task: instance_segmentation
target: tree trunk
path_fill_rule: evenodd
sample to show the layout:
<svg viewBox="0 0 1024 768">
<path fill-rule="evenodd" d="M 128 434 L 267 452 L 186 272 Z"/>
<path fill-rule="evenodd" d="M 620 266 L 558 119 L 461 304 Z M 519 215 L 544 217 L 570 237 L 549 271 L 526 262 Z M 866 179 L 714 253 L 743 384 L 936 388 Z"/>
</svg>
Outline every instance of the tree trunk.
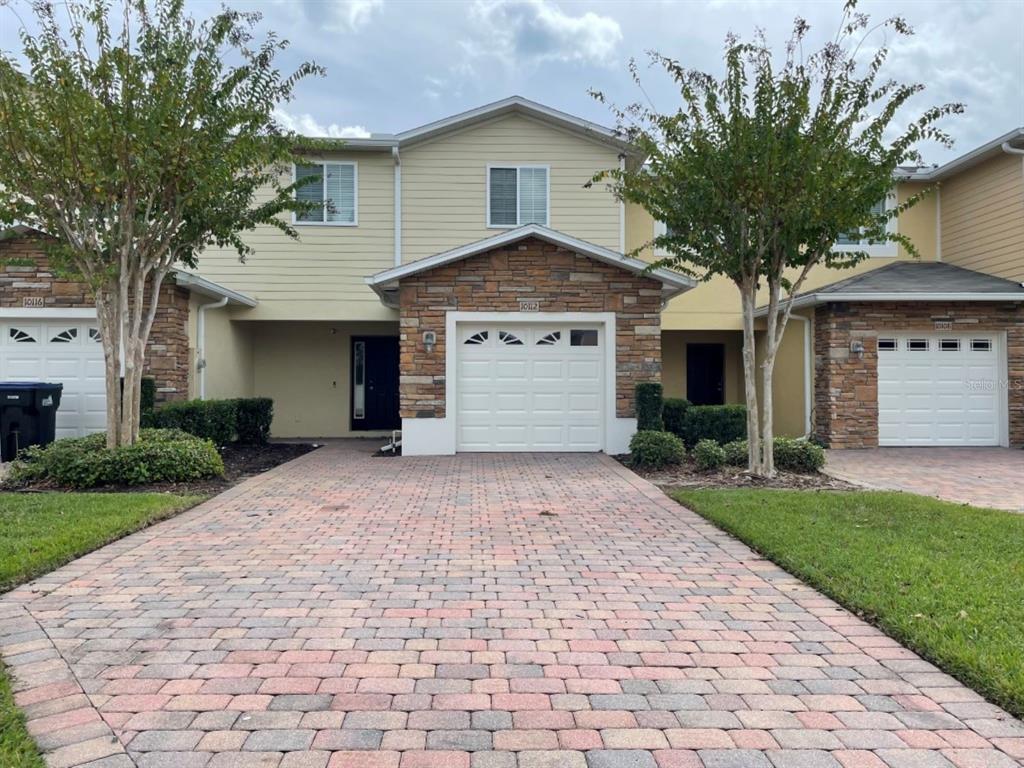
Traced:
<svg viewBox="0 0 1024 768">
<path fill-rule="evenodd" d="M 773 376 L 775 357 L 774 351 L 769 357 L 766 348 L 766 357 L 762 367 L 762 394 L 764 406 L 762 412 L 762 423 L 761 436 L 763 444 L 762 457 L 762 472 L 764 477 L 774 477 L 776 473 L 774 464 L 773 423 Z"/>
<path fill-rule="evenodd" d="M 106 444 L 109 449 L 120 444 L 121 401 L 120 330 L 119 316 L 116 310 L 116 284 L 112 295 L 111 286 L 102 287 L 96 291 L 95 299 L 97 310 L 97 316 L 104 357 L 106 404 Z"/>
<path fill-rule="evenodd" d="M 740 287 L 742 311 L 744 380 L 747 412 L 748 465 L 749 471 L 756 475 L 762 475 L 763 471 L 759 411 L 756 386 L 757 370 L 755 349 L 754 314 L 756 299 L 756 283 L 752 280 L 746 280 Z"/>
</svg>

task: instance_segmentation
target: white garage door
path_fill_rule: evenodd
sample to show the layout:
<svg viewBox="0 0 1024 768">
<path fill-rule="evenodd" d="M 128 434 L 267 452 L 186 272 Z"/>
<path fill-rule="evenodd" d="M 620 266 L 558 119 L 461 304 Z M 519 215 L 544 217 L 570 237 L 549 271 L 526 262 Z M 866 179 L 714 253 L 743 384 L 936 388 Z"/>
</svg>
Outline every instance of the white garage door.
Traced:
<svg viewBox="0 0 1024 768">
<path fill-rule="evenodd" d="M 912 446 L 999 445 L 1001 441 L 1002 411 L 1001 364 L 998 338 L 992 334 L 909 334 L 879 337 L 878 361 L 879 445 Z"/>
<path fill-rule="evenodd" d="M 603 448 L 604 332 L 600 326 L 580 324 L 459 324 L 456 331 L 457 451 L 599 451 Z"/>
<path fill-rule="evenodd" d="M 83 435 L 105 429 L 105 388 L 102 346 L 96 323 L 82 320 L 19 320 L 0 321 L 0 381 L 43 381 L 63 384 L 62 399 L 57 413 L 56 434 L 58 438 Z"/>
</svg>

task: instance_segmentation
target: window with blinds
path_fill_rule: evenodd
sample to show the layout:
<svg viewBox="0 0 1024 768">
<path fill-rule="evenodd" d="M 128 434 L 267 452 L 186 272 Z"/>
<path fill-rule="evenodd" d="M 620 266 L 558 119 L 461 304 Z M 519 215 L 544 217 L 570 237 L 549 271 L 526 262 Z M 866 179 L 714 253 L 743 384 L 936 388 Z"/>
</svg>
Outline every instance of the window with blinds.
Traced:
<svg viewBox="0 0 1024 768">
<path fill-rule="evenodd" d="M 357 222 L 357 172 L 355 163 L 324 163 L 295 165 L 295 180 L 299 181 L 311 177 L 317 177 L 315 181 L 303 185 L 296 190 L 297 200 L 320 203 L 319 208 L 296 214 L 295 221 L 302 223 L 343 225 L 354 226 Z"/>
<path fill-rule="evenodd" d="M 872 242 L 861 236 L 862 232 L 855 232 L 853 233 L 841 233 L 838 237 L 836 242 L 840 245 L 868 245 Z M 869 211 L 872 216 L 881 215 L 886 209 L 886 201 L 883 199 L 874 204 Z"/>
<path fill-rule="evenodd" d="M 491 227 L 512 227 L 534 223 L 547 226 L 549 219 L 549 195 L 548 168 L 543 166 L 490 166 L 488 170 L 487 224 Z"/>
</svg>

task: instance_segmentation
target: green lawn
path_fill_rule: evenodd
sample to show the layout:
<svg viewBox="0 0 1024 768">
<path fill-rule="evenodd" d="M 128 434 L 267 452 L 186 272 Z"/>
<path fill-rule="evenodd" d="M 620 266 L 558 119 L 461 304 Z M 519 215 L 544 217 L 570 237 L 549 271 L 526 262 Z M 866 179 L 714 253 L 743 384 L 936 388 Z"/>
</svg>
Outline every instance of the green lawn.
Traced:
<svg viewBox="0 0 1024 768">
<path fill-rule="evenodd" d="M 1024 716 L 1024 516 L 948 503 L 909 494 L 877 492 L 823 492 L 727 490 L 696 490 L 673 492 L 673 497 L 856 613 L 1017 716 Z"/>
<path fill-rule="evenodd" d="M 112 493 L 108 494 L 62 493 L 21 494 L 0 493 L 0 593 L 53 569 L 105 544 L 196 504 L 201 498 L 152 493 Z M 42 768 L 43 764 L 14 704 L 8 683 L 0 667 L 0 765 L 4 768 Z"/>
</svg>

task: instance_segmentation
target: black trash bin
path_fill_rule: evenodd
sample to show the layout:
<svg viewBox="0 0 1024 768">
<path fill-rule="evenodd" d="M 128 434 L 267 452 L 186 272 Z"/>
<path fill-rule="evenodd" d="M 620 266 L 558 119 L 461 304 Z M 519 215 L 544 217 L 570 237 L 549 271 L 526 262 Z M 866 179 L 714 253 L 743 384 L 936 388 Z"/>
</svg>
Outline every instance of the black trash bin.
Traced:
<svg viewBox="0 0 1024 768">
<path fill-rule="evenodd" d="M 20 449 L 34 445 L 46 445 L 54 442 L 56 415 L 60 403 L 63 385 L 58 383 L 32 382 L 0 382 L 0 460 L 12 461 Z"/>
</svg>

